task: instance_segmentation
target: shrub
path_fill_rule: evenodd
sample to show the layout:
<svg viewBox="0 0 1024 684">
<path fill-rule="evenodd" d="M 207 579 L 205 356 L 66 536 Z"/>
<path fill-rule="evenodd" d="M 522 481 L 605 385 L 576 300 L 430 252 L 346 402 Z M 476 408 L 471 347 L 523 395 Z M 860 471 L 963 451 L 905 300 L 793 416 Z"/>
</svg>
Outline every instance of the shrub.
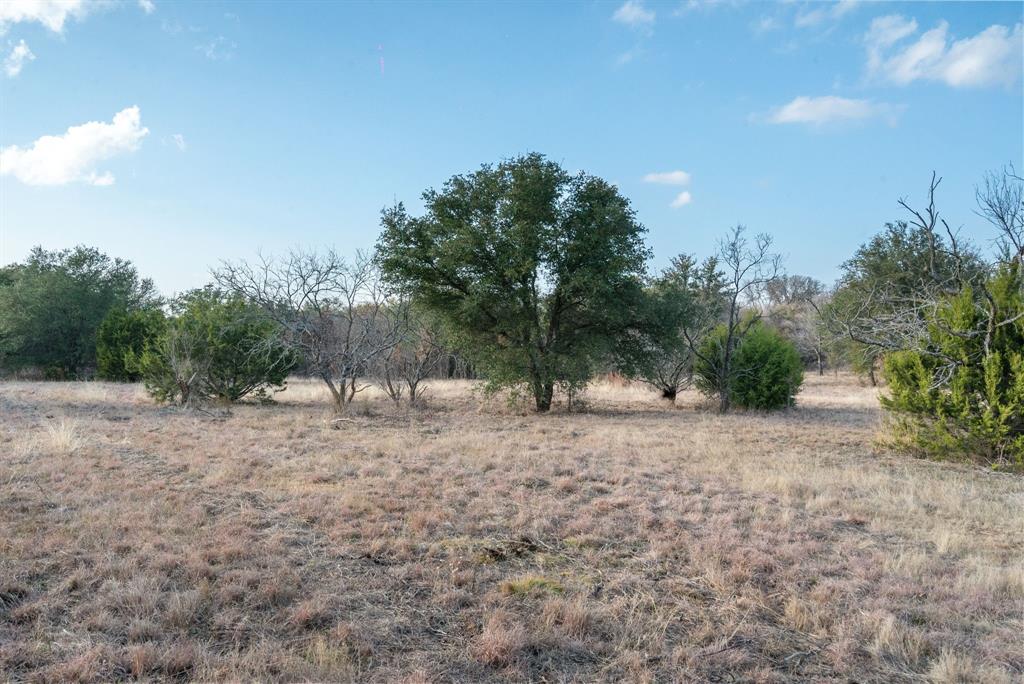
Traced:
<svg viewBox="0 0 1024 684">
<path fill-rule="evenodd" d="M 159 309 L 150 309 L 127 311 L 121 308 L 115 308 L 110 311 L 98 328 L 96 345 L 97 353 L 97 370 L 99 377 L 109 380 L 125 382 L 134 382 L 141 379 L 141 374 L 133 366 L 136 360 L 144 351 L 147 345 L 157 339 L 165 327 L 165 317 Z"/>
<path fill-rule="evenodd" d="M 283 386 L 287 374 L 295 364 L 296 358 L 278 339 L 275 324 L 267 319 L 261 310 L 237 296 L 226 296 L 211 287 L 190 292 L 176 302 L 177 315 L 167 322 L 166 331 L 142 355 L 134 368 L 142 374 L 147 389 L 157 401 L 183 403 L 210 398 L 229 404 L 253 393 L 262 398 L 268 388 Z"/>
<path fill-rule="evenodd" d="M 890 412 L 896 441 L 932 458 L 975 461 L 995 465 L 1024 467 L 1024 287 L 1020 261 L 1002 266 L 984 286 L 984 297 L 968 286 L 941 303 L 930 317 L 926 343 L 920 349 L 899 351 L 886 356 L 884 368 L 890 395 L 882 398 L 882 406 Z"/>
<path fill-rule="evenodd" d="M 728 389 L 731 403 L 742 408 L 770 410 L 792 406 L 803 380 L 803 366 L 799 352 L 794 344 L 777 332 L 759 323 L 753 323 L 742 336 L 734 352 L 728 379 Z M 727 329 L 723 324 L 711 332 L 701 346 L 694 370 L 697 387 L 708 396 L 717 396 L 720 391 L 719 385 L 720 371 L 726 343 Z"/>
</svg>

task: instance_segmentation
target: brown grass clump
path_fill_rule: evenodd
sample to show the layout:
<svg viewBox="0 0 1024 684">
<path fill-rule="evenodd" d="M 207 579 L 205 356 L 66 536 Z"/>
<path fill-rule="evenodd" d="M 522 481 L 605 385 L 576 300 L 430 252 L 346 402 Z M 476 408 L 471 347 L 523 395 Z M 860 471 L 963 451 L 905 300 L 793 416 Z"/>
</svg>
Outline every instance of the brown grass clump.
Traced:
<svg viewBox="0 0 1024 684">
<path fill-rule="evenodd" d="M 293 380 L 274 406 L 240 405 L 224 416 L 154 407 L 135 385 L 3 382 L 0 391 L 0 681 L 609 681 L 745 681 L 1007 682 L 1024 680 L 1024 506 L 1024 479 L 964 466 L 926 462 L 873 451 L 880 420 L 875 393 L 846 377 L 810 377 L 795 409 L 774 415 L 709 413 L 696 395 L 685 394 L 671 407 L 654 392 L 618 378 L 590 387 L 581 402 L 542 416 L 476 392 L 471 382 L 433 382 L 423 407 L 410 411 L 367 389 L 360 410 L 335 423 L 318 384 Z"/>
</svg>

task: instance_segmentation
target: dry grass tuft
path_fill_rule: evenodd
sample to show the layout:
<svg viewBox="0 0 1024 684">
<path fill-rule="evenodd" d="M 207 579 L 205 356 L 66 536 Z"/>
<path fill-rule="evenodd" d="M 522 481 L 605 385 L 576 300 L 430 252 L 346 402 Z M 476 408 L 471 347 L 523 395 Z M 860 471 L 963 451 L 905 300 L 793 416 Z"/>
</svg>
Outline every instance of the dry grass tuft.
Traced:
<svg viewBox="0 0 1024 684">
<path fill-rule="evenodd" d="M 61 419 L 57 422 L 48 423 L 45 427 L 47 437 L 45 445 L 50 453 L 60 456 L 70 456 L 85 445 L 85 439 L 81 436 L 78 420 Z"/>
<path fill-rule="evenodd" d="M 501 593 L 507 596 L 524 596 L 534 594 L 543 594 L 547 593 L 560 594 L 564 592 L 564 588 L 558 581 L 542 576 L 530 575 L 525 577 L 508 580 L 501 583 L 500 589 Z"/>
<path fill-rule="evenodd" d="M 511 664 L 514 660 L 527 645 L 526 630 L 520 625 L 511 623 L 512 618 L 503 611 L 492 615 L 488 618 L 481 632 L 473 643 L 473 652 L 476 658 L 484 664 L 493 667 L 502 667 Z"/>
</svg>

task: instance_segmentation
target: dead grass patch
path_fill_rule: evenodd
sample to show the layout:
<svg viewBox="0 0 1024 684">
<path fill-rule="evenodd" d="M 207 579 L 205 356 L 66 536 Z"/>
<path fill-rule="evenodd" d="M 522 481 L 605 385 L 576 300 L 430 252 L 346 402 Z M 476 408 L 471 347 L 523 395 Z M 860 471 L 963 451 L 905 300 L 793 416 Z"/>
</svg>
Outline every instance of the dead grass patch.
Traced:
<svg viewBox="0 0 1024 684">
<path fill-rule="evenodd" d="M 154 407 L 134 385 L 11 382 L 0 384 L 0 671 L 10 681 L 509 681 L 1017 681 L 1024 678 L 1024 557 L 1024 488 L 1021 477 L 876 453 L 871 446 L 880 424 L 875 392 L 844 378 L 812 376 L 794 409 L 777 415 L 708 413 L 690 392 L 670 406 L 647 388 L 618 380 L 588 389 L 584 410 L 537 416 L 495 397 L 482 400 L 471 382 L 434 382 L 422 408 L 397 409 L 371 389 L 360 395 L 361 408 L 334 425 L 323 393 L 314 382 L 293 381 L 272 406 L 240 405 L 221 417 Z"/>
</svg>

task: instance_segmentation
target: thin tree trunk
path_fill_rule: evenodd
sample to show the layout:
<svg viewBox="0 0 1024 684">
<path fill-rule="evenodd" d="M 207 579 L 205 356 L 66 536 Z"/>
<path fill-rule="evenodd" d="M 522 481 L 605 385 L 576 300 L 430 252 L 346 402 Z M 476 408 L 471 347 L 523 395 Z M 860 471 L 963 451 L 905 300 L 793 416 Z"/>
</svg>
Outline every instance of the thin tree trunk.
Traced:
<svg viewBox="0 0 1024 684">
<path fill-rule="evenodd" d="M 336 412 L 342 412 L 344 403 L 342 395 L 334 383 L 329 374 L 322 374 L 322 378 L 330 391 Z"/>
<path fill-rule="evenodd" d="M 546 412 L 550 410 L 552 402 L 554 386 L 552 382 L 541 382 L 535 382 L 535 396 L 536 410 L 539 412 Z"/>
</svg>

